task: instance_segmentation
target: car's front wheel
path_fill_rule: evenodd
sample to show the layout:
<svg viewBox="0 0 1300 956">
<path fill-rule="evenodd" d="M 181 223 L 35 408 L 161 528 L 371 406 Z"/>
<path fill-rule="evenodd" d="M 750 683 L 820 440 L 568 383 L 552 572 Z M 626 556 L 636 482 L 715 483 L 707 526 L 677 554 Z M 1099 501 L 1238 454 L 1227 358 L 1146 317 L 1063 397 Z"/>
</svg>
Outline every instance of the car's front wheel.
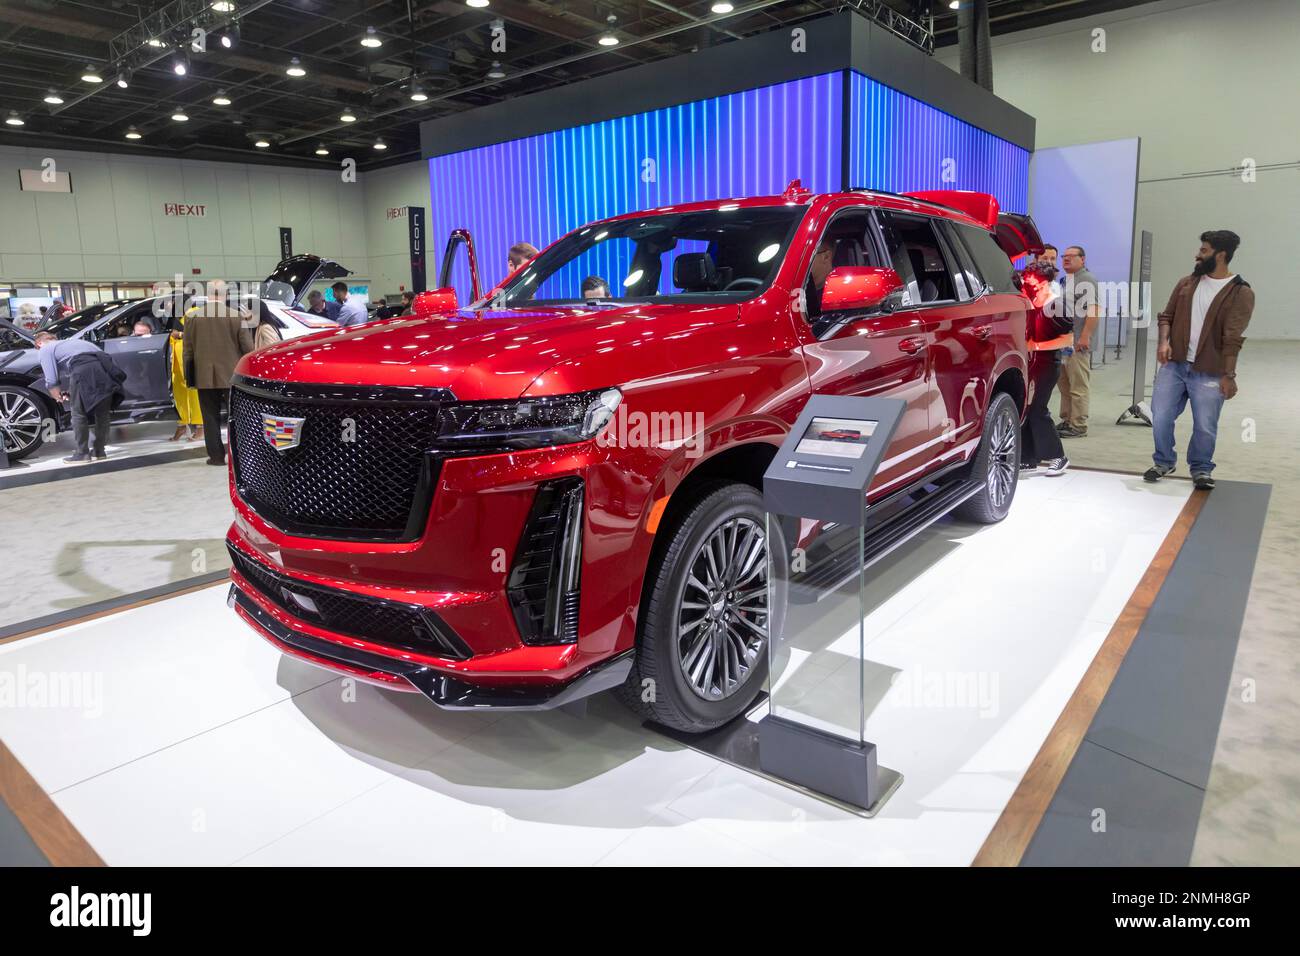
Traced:
<svg viewBox="0 0 1300 956">
<path fill-rule="evenodd" d="M 624 702 L 649 719 L 686 732 L 702 732 L 718 727 L 747 710 L 762 687 L 767 670 L 767 647 L 771 626 L 768 586 L 768 543 L 761 495 L 749 485 L 730 483 L 705 488 L 680 518 L 659 532 L 668 535 L 651 566 L 642 604 L 635 665 L 620 693 Z"/>
<path fill-rule="evenodd" d="M 43 445 L 46 428 L 46 418 L 43 404 L 34 391 L 15 385 L 0 385 L 0 441 L 10 460 L 18 460 L 35 452 Z"/>
</svg>

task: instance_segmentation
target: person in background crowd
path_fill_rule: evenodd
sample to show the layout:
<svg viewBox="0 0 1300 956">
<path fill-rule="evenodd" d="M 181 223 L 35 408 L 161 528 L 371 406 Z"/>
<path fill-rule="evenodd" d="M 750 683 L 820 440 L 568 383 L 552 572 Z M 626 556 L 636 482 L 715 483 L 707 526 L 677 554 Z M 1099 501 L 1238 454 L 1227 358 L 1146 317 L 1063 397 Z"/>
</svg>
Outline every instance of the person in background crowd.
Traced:
<svg viewBox="0 0 1300 956">
<path fill-rule="evenodd" d="M 40 319 L 40 323 L 43 327 L 46 322 L 46 318 L 49 307 L 45 306 L 39 306 Z"/>
<path fill-rule="evenodd" d="M 44 314 L 44 323 L 47 325 L 55 322 L 66 314 L 67 310 L 61 299 L 55 298 Z"/>
<path fill-rule="evenodd" d="M 1038 264 L 1051 266 L 1054 271 L 1058 269 L 1058 249 L 1054 245 L 1046 244 L 1043 251 L 1037 258 Z"/>
<path fill-rule="evenodd" d="M 105 459 L 111 409 L 126 396 L 121 385 L 127 377 L 106 353 L 87 341 L 76 339 L 59 340 L 52 332 L 39 332 L 35 338 L 35 345 L 40 351 L 40 363 L 50 395 L 57 401 L 64 402 L 66 389 L 71 415 L 75 446 L 74 454 L 63 459 L 67 463 L 79 464 Z M 92 420 L 94 424 L 93 460 L 90 442 Z"/>
<path fill-rule="evenodd" d="M 1240 243 L 1240 236 L 1226 229 L 1202 232 L 1193 272 L 1177 282 L 1165 309 L 1158 314 L 1159 340 L 1157 355 L 1159 366 L 1151 401 L 1154 445 L 1153 464 L 1144 474 L 1145 481 L 1154 482 L 1171 473 L 1176 466 L 1175 422 L 1190 402 L 1194 429 L 1185 454 L 1196 489 L 1211 490 L 1216 485 L 1212 476 L 1218 421 L 1223 402 L 1237 395 L 1237 361 L 1253 311 L 1255 296 L 1249 283 L 1227 269 Z"/>
<path fill-rule="evenodd" d="M 171 387 L 174 405 L 178 414 L 178 424 L 175 432 L 169 441 L 175 442 L 181 440 L 188 431 L 189 439 L 195 441 L 205 439 L 198 390 L 190 385 L 185 378 L 185 365 L 183 357 L 183 327 L 187 317 L 182 317 L 169 336 Z M 186 316 L 198 311 L 202 307 L 194 306 L 187 312 Z"/>
<path fill-rule="evenodd" d="M 307 311 L 311 314 L 331 319 L 336 321 L 339 310 L 339 303 L 327 300 L 319 290 L 314 290 L 309 293 Z"/>
<path fill-rule="evenodd" d="M 1091 340 L 1097 325 L 1099 310 L 1096 278 L 1086 269 L 1086 253 L 1082 247 L 1076 245 L 1065 248 L 1062 263 L 1067 276 L 1064 288 L 1064 313 L 1073 319 L 1074 347 L 1063 349 L 1065 359 L 1060 378 L 1060 422 L 1057 427 L 1062 437 L 1086 437 L 1089 417 L 1091 360 Z"/>
<path fill-rule="evenodd" d="M 254 333 L 254 350 L 259 351 L 282 341 L 281 332 L 275 324 L 264 316 L 258 324 Z"/>
<path fill-rule="evenodd" d="M 402 308 L 401 315 L 414 315 L 413 303 L 415 296 L 414 292 L 408 290 L 403 292 L 401 296 L 402 300 Z"/>
<path fill-rule="evenodd" d="M 581 287 L 583 299 L 601 299 L 610 297 L 610 290 L 607 282 L 603 277 L 596 275 L 590 275 L 583 280 Z"/>
<path fill-rule="evenodd" d="M 132 330 L 132 336 L 148 336 L 154 334 L 153 326 L 147 320 L 139 319 L 134 324 Z"/>
<path fill-rule="evenodd" d="M 1060 350 L 1074 341 L 1072 331 L 1056 326 L 1052 314 L 1056 311 L 1047 307 L 1060 294 L 1055 282 L 1057 268 L 1040 256 L 1023 271 L 1021 290 L 1036 308 L 1033 333 L 1028 344 L 1030 355 L 1030 375 L 1033 394 L 1022 427 L 1022 447 L 1021 470 L 1033 470 L 1045 465 L 1047 476 L 1060 476 L 1068 469 L 1069 461 L 1065 455 L 1060 436 L 1053 424 L 1050 408 L 1051 395 L 1060 377 Z"/>
<path fill-rule="evenodd" d="M 381 297 L 374 314 L 376 319 L 389 319 L 401 315 L 403 311 L 402 306 L 388 304 L 386 297 Z"/>
<path fill-rule="evenodd" d="M 507 274 L 512 273 L 525 263 L 538 254 L 538 249 L 529 242 L 518 242 L 510 247 L 508 251 L 508 261 Z"/>
<path fill-rule="evenodd" d="M 254 350 L 251 314 L 226 303 L 217 282 L 212 284 L 216 291 L 203 307 L 189 316 L 183 328 L 183 357 L 186 380 L 198 389 L 208 465 L 225 466 L 225 448 L 222 437 L 220 416 L 236 366 L 242 356 Z"/>
<path fill-rule="evenodd" d="M 358 297 L 350 297 L 346 282 L 338 281 L 331 286 L 335 299 L 339 304 L 339 309 L 335 318 L 341 327 L 347 328 L 367 324 L 369 318 L 364 304 Z"/>
</svg>

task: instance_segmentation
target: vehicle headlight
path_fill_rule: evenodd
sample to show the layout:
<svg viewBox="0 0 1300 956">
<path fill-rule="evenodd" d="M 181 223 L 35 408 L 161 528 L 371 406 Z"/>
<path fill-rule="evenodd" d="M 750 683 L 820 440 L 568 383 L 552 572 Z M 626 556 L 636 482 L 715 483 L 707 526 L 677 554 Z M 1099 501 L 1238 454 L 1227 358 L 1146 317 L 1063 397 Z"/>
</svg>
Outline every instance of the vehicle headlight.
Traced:
<svg viewBox="0 0 1300 956">
<path fill-rule="evenodd" d="M 515 449 L 537 448 L 583 441 L 594 437 L 612 417 L 621 399 L 621 392 L 616 387 L 573 394 L 501 401 L 455 403 L 444 406 L 439 412 L 438 446 L 470 449 L 492 447 Z"/>
</svg>

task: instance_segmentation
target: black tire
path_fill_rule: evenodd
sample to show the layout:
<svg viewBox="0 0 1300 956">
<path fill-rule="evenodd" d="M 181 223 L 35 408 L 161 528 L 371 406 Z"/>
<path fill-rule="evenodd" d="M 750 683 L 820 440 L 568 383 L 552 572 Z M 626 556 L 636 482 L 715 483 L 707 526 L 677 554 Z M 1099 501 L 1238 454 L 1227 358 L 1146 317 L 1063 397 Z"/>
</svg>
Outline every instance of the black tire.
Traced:
<svg viewBox="0 0 1300 956">
<path fill-rule="evenodd" d="M 1014 400 L 1006 393 L 995 393 L 984 417 L 982 438 L 971 466 L 970 478 L 980 482 L 981 490 L 953 511 L 956 518 L 977 523 L 990 524 L 1001 521 L 1008 513 L 1013 500 L 1018 480 L 1020 459 L 1020 415 Z"/>
<path fill-rule="evenodd" d="M 702 487 L 678 518 L 658 533 L 664 536 L 650 565 L 640 613 L 635 663 L 626 681 L 616 693 L 625 704 L 645 718 L 675 729 L 695 734 L 716 728 L 747 711 L 764 685 L 768 667 L 767 639 L 756 636 L 762 631 L 771 632 L 771 616 L 764 596 L 762 614 L 755 612 L 752 593 L 760 587 L 755 580 L 738 581 L 745 570 L 743 560 L 729 563 L 735 603 L 720 593 L 715 604 L 705 595 L 697 604 L 709 610 L 691 610 L 684 606 L 704 582 L 699 577 L 687 584 L 697 560 L 705 561 L 704 543 L 718 543 L 715 533 L 736 535 L 739 553 L 749 553 L 755 527 L 766 545 L 765 518 L 761 494 L 749 485 L 723 482 Z M 703 666 L 700 683 L 710 684 L 710 673 L 727 689 L 710 698 L 693 684 L 681 657 L 696 645 L 694 635 L 714 634 L 703 640 L 709 660 L 722 653 L 715 671 Z M 758 647 L 742 650 L 740 635 L 752 635 Z M 766 554 L 762 554 L 749 569 L 763 563 L 762 588 L 766 588 Z M 708 618 L 703 628 L 682 617 L 693 615 Z M 727 681 L 725 674 L 742 672 L 739 680 Z"/>
<path fill-rule="evenodd" d="M 49 414 L 46 404 L 38 393 L 20 386 L 9 384 L 0 384 L 0 440 L 11 461 L 16 461 L 31 455 L 43 445 Z"/>
</svg>

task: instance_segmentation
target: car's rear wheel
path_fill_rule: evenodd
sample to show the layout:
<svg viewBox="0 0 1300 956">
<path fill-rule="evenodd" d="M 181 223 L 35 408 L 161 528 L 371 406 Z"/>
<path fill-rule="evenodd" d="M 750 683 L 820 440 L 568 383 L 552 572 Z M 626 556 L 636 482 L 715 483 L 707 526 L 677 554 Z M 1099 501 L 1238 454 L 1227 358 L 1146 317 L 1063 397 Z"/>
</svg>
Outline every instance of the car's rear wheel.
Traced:
<svg viewBox="0 0 1300 956">
<path fill-rule="evenodd" d="M 1020 418 L 1018 409 L 1013 399 L 1005 393 L 996 393 L 986 410 L 982 438 L 971 467 L 971 479 L 980 482 L 980 491 L 961 505 L 954 513 L 959 519 L 988 524 L 1001 521 L 1009 511 L 1018 482 L 1020 454 Z"/>
<path fill-rule="evenodd" d="M 46 417 L 43 404 L 35 392 L 16 385 L 0 385 L 0 440 L 10 460 L 18 460 L 31 454 L 40 448 L 44 441 Z"/>
<path fill-rule="evenodd" d="M 619 696 L 647 719 L 687 732 L 701 732 L 718 727 L 747 710 L 762 687 L 767 671 L 767 647 L 772 618 L 768 589 L 768 544 L 761 495 L 749 485 L 730 483 L 705 488 L 678 519 L 659 533 L 668 535 L 651 566 L 641 610 L 636 662 Z"/>
</svg>

